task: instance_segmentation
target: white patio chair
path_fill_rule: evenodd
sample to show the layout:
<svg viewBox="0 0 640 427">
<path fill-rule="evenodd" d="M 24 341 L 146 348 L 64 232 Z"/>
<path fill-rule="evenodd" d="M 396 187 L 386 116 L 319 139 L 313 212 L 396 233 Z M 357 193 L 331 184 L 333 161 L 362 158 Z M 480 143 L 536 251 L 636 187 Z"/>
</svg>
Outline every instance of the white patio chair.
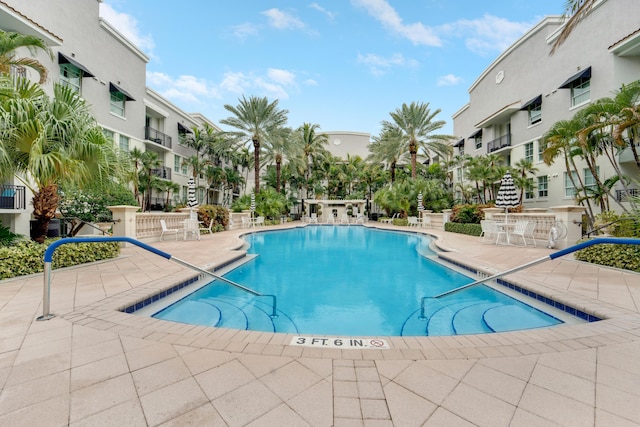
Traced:
<svg viewBox="0 0 640 427">
<path fill-rule="evenodd" d="M 498 228 L 495 221 L 491 220 L 481 220 L 480 222 L 482 230 L 480 236 L 482 244 L 489 240 L 489 243 L 497 243 L 497 238 Z"/>
<path fill-rule="evenodd" d="M 197 240 L 200 240 L 200 222 L 196 219 L 186 219 L 184 222 L 184 240 L 187 240 L 190 236 Z"/>
<path fill-rule="evenodd" d="M 512 237 L 517 236 L 521 237 L 523 241 L 523 245 L 521 246 L 526 246 L 526 242 L 524 238 L 524 233 L 527 226 L 528 221 L 522 220 L 518 220 L 513 226 L 509 226 L 505 225 L 503 228 L 498 231 L 498 241 L 501 235 L 506 235 L 507 244 L 512 244 L 513 240 Z"/>
<path fill-rule="evenodd" d="M 208 227 L 200 227 L 199 230 L 200 234 L 202 234 L 202 232 L 207 232 L 208 234 L 212 234 L 212 226 L 214 222 L 212 218 L 209 223 Z"/>
<path fill-rule="evenodd" d="M 250 219 L 246 217 L 241 217 L 242 223 L 242 228 L 249 228 L 251 225 Z"/>
<path fill-rule="evenodd" d="M 263 216 L 258 216 L 255 223 L 256 227 L 263 227 L 265 224 L 265 217 Z"/>
<path fill-rule="evenodd" d="M 431 217 L 427 216 L 423 216 L 421 219 L 421 226 L 426 228 L 431 226 Z"/>
<path fill-rule="evenodd" d="M 523 241 L 523 246 L 527 246 L 527 239 L 531 240 L 534 247 L 536 246 L 536 241 L 534 235 L 536 225 L 536 221 L 518 221 L 514 229 L 510 234 L 512 236 L 518 236 Z M 519 226 L 520 222 L 525 224 Z"/>
<path fill-rule="evenodd" d="M 344 213 L 341 216 L 341 224 L 349 224 L 350 222 L 348 214 Z"/>
<path fill-rule="evenodd" d="M 171 233 L 175 234 L 175 240 L 177 241 L 180 230 L 176 229 L 172 229 L 168 228 L 165 220 L 161 218 L 160 222 L 162 229 L 161 235 L 160 237 L 160 241 L 162 241 L 165 234 L 171 234 Z"/>
<path fill-rule="evenodd" d="M 309 223 L 318 223 L 317 213 L 311 213 L 311 215 L 309 219 Z"/>
<path fill-rule="evenodd" d="M 411 227 L 419 227 L 420 225 L 420 224 L 417 217 L 415 216 L 410 216 L 406 219 L 408 219 L 408 226 Z"/>
<path fill-rule="evenodd" d="M 367 218 L 362 214 L 358 214 L 357 219 L 356 217 L 355 223 L 358 224 L 358 223 L 363 224 L 365 223 Z"/>
<path fill-rule="evenodd" d="M 334 215 L 330 214 L 332 215 L 328 215 L 327 220 L 327 224 L 335 224 L 335 219 Z"/>
</svg>

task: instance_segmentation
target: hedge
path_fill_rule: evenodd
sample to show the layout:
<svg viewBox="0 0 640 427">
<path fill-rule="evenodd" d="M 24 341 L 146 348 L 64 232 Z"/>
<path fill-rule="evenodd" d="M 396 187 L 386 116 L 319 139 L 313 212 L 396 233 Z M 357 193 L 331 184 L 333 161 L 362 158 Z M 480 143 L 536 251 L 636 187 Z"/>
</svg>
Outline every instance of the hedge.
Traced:
<svg viewBox="0 0 640 427">
<path fill-rule="evenodd" d="M 482 231 L 481 224 L 465 223 L 460 223 L 446 222 L 444 226 L 445 231 L 475 236 L 480 236 Z"/>
<path fill-rule="evenodd" d="M 32 241 L 24 241 L 8 247 L 0 247 L 0 279 L 4 279 L 37 273 L 44 272 L 44 254 L 47 248 L 55 239 L 47 239 L 44 244 L 39 244 Z M 118 242 L 106 242 L 102 243 L 88 243 L 66 244 L 57 248 L 53 255 L 52 269 L 67 267 L 117 257 L 120 253 L 120 246 Z"/>
<path fill-rule="evenodd" d="M 599 244 L 588 247 L 574 253 L 575 259 L 605 266 L 640 272 L 640 247 L 635 245 L 603 244 Z"/>
</svg>

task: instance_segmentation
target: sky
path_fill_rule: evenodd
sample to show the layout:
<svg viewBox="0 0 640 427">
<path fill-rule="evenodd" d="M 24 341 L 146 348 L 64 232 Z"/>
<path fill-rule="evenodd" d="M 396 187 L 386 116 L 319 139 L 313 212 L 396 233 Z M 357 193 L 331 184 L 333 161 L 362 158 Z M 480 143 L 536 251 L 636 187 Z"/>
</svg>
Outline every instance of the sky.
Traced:
<svg viewBox="0 0 640 427">
<path fill-rule="evenodd" d="M 505 49 L 546 16 L 562 14 L 565 0 L 302 0 L 176 1 L 162 0 L 105 0 L 100 6 L 100 15 L 143 51 L 151 59 L 147 65 L 147 85 L 186 112 L 203 114 L 224 130 L 218 121 L 232 116 L 223 105 L 237 106 L 242 97 L 266 97 L 288 112 L 288 126 L 295 129 L 305 123 L 319 124 L 321 131 L 352 131 L 379 135 L 382 121 L 390 119 L 390 113 L 411 102 L 428 103 L 431 111 L 442 110 L 435 118 L 446 122 L 440 133 L 453 134 L 452 115 L 468 102 L 468 89 L 474 81 Z"/>
</svg>

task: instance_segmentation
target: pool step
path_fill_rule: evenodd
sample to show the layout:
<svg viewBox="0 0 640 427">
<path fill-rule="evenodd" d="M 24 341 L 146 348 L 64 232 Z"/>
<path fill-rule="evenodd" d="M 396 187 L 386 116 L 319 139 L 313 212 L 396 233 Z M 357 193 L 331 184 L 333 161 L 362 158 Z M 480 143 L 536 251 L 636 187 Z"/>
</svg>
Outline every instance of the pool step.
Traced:
<svg viewBox="0 0 640 427">
<path fill-rule="evenodd" d="M 470 303 L 465 307 L 458 310 L 453 316 L 452 323 L 456 334 L 472 334 L 493 332 L 493 330 L 483 319 L 486 312 L 500 305 L 497 303 L 489 303 L 483 302 L 481 303 Z"/>
<path fill-rule="evenodd" d="M 221 311 L 221 318 L 219 324 L 215 326 L 229 328 L 246 329 L 269 332 L 275 332 L 294 333 L 298 331 L 295 325 L 286 314 L 279 312 L 276 318 L 271 318 L 272 310 L 272 306 L 270 300 L 262 298 L 246 297 L 239 298 L 226 296 L 220 296 L 218 297 L 207 297 L 205 300 L 209 303 L 218 307 Z"/>
<path fill-rule="evenodd" d="M 160 312 L 155 314 L 154 317 L 162 319 L 184 323 L 211 326 L 215 326 L 219 323 L 221 316 L 221 312 L 219 308 L 214 305 L 199 301 L 184 301 L 170 306 Z"/>
</svg>

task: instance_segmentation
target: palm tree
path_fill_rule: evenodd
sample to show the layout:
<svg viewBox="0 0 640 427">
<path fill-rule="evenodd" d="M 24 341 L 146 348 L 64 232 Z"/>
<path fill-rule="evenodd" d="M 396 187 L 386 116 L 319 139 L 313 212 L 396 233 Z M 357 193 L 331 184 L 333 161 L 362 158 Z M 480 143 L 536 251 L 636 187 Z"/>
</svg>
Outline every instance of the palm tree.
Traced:
<svg viewBox="0 0 640 427">
<path fill-rule="evenodd" d="M 303 146 L 302 150 L 302 154 L 304 157 L 304 173 L 306 184 L 305 197 L 308 197 L 308 185 L 310 181 L 310 171 L 314 166 L 329 156 L 329 153 L 325 146 L 328 144 L 328 136 L 323 133 L 318 133 L 320 126 L 316 124 L 305 123 L 297 129 L 296 134 L 300 144 Z"/>
<path fill-rule="evenodd" d="M 138 204 L 142 207 L 142 203 L 140 199 L 140 191 L 139 187 L 140 183 L 139 174 L 142 164 L 141 161 L 144 152 L 137 148 L 133 148 L 128 154 L 131 167 L 129 171 L 129 176 L 130 181 L 133 185 L 134 189 L 134 196 Z"/>
<path fill-rule="evenodd" d="M 576 27 L 589 13 L 594 5 L 598 0 L 566 0 L 564 16 L 567 20 L 565 23 L 563 28 L 555 42 L 549 55 L 553 55 L 558 48 L 565 42 Z"/>
<path fill-rule="evenodd" d="M 239 105 L 235 107 L 230 105 L 224 105 L 225 109 L 234 115 L 219 122 L 237 129 L 235 135 L 246 142 L 251 141 L 254 151 L 255 192 L 259 192 L 260 188 L 260 158 L 261 144 L 263 140 L 268 140 L 282 129 L 286 124 L 288 111 L 278 109 L 278 99 L 270 103 L 266 97 L 261 98 L 252 96 L 247 99 L 243 96 L 239 101 Z"/>
<path fill-rule="evenodd" d="M 276 166 L 276 179 L 275 188 L 277 192 L 280 192 L 281 186 L 281 175 L 283 163 L 286 159 L 293 162 L 296 159 L 301 157 L 302 148 L 293 137 L 291 129 L 284 128 L 279 132 L 271 136 L 265 143 L 264 149 L 265 159 L 268 162 L 274 162 Z"/>
<path fill-rule="evenodd" d="M 30 68 L 39 73 L 40 77 L 39 83 L 42 84 L 47 80 L 48 73 L 45 65 L 33 58 L 16 58 L 16 51 L 20 48 L 27 48 L 33 57 L 39 49 L 47 53 L 53 60 L 53 55 L 51 50 L 42 39 L 34 36 L 21 34 L 13 32 L 8 32 L 0 31 L 0 73 L 10 74 L 12 66 Z"/>
<path fill-rule="evenodd" d="M 407 155 L 404 144 L 401 131 L 397 127 L 391 126 L 384 126 L 379 136 L 374 136 L 369 147 L 371 153 L 367 159 L 369 162 L 386 164 L 390 172 L 391 185 L 395 182 L 396 176 L 396 168 L 398 163 L 404 161 Z"/>
<path fill-rule="evenodd" d="M 514 164 L 514 172 L 513 177 L 515 186 L 520 189 L 520 205 L 522 206 L 524 198 L 525 191 L 533 191 L 534 187 L 533 188 L 532 182 L 528 177 L 530 174 L 535 176 L 535 173 L 539 170 L 533 164 L 531 160 L 523 158 Z"/>
<path fill-rule="evenodd" d="M 140 180 L 145 186 L 144 194 L 145 194 L 143 205 L 143 211 L 149 211 L 151 207 L 151 194 L 155 179 L 157 179 L 152 172 L 153 170 L 158 168 L 162 165 L 162 161 L 159 157 L 158 153 L 151 151 L 145 151 L 140 158 L 141 163 Z"/>
<path fill-rule="evenodd" d="M 4 120 L 0 128 L 0 156 L 10 159 L 7 169 L 3 170 L 3 175 L 14 175 L 32 191 L 35 223 L 31 238 L 40 243 L 44 242 L 50 220 L 54 218 L 59 202 L 58 188 L 62 185 L 74 185 L 81 189 L 86 185 L 116 177 L 121 178 L 124 173 L 113 145 L 105 136 L 91 113 L 89 105 L 69 88 L 55 84 L 53 90 L 53 97 L 49 97 L 40 86 L 19 77 L 14 87 L 15 96 L 0 103 L 0 109 Z"/>
<path fill-rule="evenodd" d="M 433 120 L 441 111 L 439 108 L 432 113 L 429 108 L 429 103 L 419 103 L 413 102 L 408 105 L 405 102 L 401 107 L 390 113 L 392 120 L 383 122 L 383 127 L 394 127 L 401 132 L 404 143 L 411 157 L 411 174 L 412 178 L 416 178 L 416 170 L 417 156 L 419 149 L 422 149 L 427 157 L 433 143 L 435 149 L 437 141 L 442 144 L 436 146 L 438 150 L 443 150 L 443 144 L 453 139 L 453 136 L 431 134 L 435 131 L 442 128 L 447 122 L 440 120 Z"/>
</svg>

